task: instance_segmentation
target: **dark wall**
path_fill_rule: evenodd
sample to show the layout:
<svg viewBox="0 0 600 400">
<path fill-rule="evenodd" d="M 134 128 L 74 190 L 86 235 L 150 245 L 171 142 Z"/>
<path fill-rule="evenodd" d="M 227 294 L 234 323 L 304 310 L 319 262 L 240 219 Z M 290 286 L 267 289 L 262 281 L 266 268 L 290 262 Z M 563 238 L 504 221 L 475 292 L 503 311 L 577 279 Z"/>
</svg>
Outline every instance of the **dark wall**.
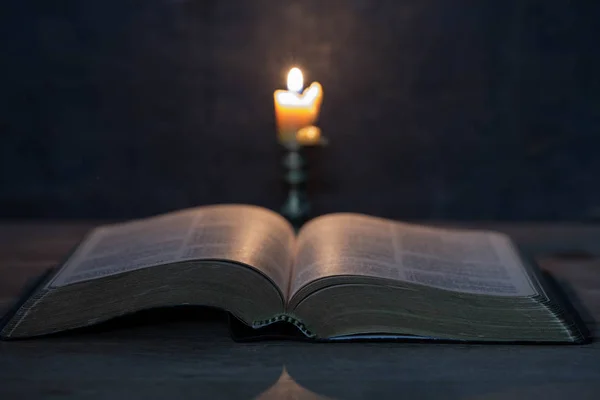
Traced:
<svg viewBox="0 0 600 400">
<path fill-rule="evenodd" d="M 322 82 L 325 94 L 320 124 L 332 145 L 311 155 L 314 166 L 312 188 L 315 212 L 356 211 L 397 218 L 533 219 L 591 219 L 600 217 L 600 92 L 599 69 L 600 7 L 598 2 L 439 0 L 220 0 L 4 0 L 0 14 L 0 217 L 134 217 L 202 204 L 222 202 L 252 203 L 277 209 L 283 199 L 280 158 L 273 127 L 272 91 L 284 87 L 287 68 L 299 64 L 312 79 Z"/>
</svg>

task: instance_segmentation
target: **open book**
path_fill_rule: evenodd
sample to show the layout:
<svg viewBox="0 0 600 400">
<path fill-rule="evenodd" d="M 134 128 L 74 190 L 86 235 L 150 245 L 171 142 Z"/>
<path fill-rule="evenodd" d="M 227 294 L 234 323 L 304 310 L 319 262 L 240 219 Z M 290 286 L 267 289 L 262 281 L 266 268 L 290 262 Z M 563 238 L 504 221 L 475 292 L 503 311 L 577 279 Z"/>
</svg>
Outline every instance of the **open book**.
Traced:
<svg viewBox="0 0 600 400">
<path fill-rule="evenodd" d="M 64 264 L 21 305 L 4 325 L 1 332 L 3 339 L 42 335 L 85 326 L 149 308 L 184 305 L 203 305 L 224 309 L 252 328 L 258 329 L 283 321 L 293 324 L 305 337 L 332 340 L 392 337 L 413 337 L 455 340 L 580 342 L 585 336 L 555 300 L 534 267 L 523 260 L 507 236 L 491 232 L 432 228 L 355 214 L 330 214 L 312 220 L 296 234 L 286 220 L 274 212 L 254 206 L 218 205 L 195 208 L 126 223 L 98 227 L 87 236 Z"/>
</svg>

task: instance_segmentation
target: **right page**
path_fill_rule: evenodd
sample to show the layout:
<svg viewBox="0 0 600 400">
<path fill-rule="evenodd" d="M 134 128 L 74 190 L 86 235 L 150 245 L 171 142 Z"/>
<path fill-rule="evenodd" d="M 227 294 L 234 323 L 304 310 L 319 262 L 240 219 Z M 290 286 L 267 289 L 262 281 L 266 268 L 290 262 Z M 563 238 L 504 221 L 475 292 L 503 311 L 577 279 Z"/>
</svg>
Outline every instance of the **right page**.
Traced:
<svg viewBox="0 0 600 400">
<path fill-rule="evenodd" d="M 319 279 L 343 275 L 357 275 L 410 282 L 453 291 L 500 296 L 534 296 L 537 292 L 509 238 L 502 234 L 483 231 L 457 230 L 434 228 L 391 221 L 379 218 L 355 214 L 332 214 L 312 220 L 300 232 L 297 244 L 297 255 L 291 279 L 290 298 L 304 286 Z"/>
</svg>

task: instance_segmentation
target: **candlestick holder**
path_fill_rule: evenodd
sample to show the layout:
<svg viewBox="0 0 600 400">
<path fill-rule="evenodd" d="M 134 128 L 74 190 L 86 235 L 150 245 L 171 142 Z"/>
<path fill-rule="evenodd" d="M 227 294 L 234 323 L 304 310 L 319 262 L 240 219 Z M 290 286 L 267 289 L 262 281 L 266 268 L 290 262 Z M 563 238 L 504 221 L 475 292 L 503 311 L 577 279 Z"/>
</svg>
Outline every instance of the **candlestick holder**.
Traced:
<svg viewBox="0 0 600 400">
<path fill-rule="evenodd" d="M 287 198 L 281 209 L 281 214 L 286 217 L 297 231 L 308 218 L 311 208 L 306 188 L 306 184 L 308 179 L 307 166 L 307 160 L 304 156 L 304 146 L 296 140 L 281 143 L 286 151 L 283 160 L 283 165 L 285 169 L 284 178 L 288 188 Z M 316 143 L 313 143 L 309 146 L 325 146 L 327 142 L 324 138 L 320 138 Z"/>
</svg>

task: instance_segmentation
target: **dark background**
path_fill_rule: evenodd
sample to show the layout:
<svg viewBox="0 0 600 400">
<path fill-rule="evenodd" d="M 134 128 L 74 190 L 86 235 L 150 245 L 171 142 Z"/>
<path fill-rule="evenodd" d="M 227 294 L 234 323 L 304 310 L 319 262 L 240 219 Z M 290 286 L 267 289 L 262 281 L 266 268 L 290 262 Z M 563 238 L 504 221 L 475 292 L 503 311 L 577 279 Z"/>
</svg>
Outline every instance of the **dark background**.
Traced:
<svg viewBox="0 0 600 400">
<path fill-rule="evenodd" d="M 85 0 L 4 0 L 0 6 L 0 217 L 138 217 L 196 205 L 224 202 L 251 203 L 277 209 L 283 201 L 281 151 L 275 142 L 272 90 L 284 87 L 287 70 L 295 64 L 303 68 L 309 81 L 320 80 L 325 92 L 320 124 L 332 145 L 311 155 L 314 167 L 311 187 L 315 213 L 354 211 L 396 218 L 543 220 L 592 220 L 600 218 L 600 53 L 600 1 L 525 0 L 505 1 L 455 0 Z"/>
</svg>

